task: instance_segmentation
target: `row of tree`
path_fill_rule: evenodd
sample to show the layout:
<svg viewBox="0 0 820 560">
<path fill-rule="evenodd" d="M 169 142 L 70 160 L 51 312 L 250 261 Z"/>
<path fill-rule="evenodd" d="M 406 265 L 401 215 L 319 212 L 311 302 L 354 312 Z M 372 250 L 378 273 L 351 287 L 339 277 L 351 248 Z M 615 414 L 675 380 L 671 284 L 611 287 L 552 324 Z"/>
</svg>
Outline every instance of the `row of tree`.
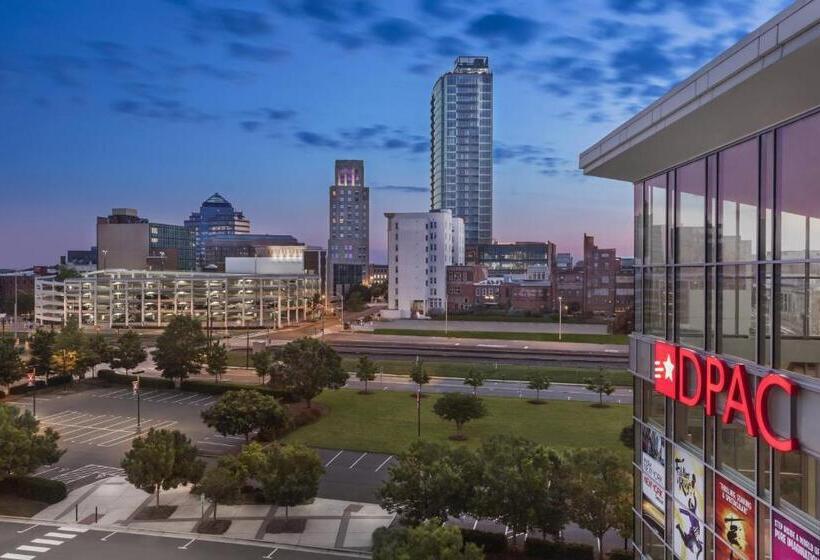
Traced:
<svg viewBox="0 0 820 560">
<path fill-rule="evenodd" d="M 409 525 L 417 525 L 431 519 L 443 520 L 467 514 L 477 518 L 491 518 L 505 524 L 516 534 L 535 532 L 561 541 L 563 528 L 573 521 L 600 539 L 613 527 L 626 536 L 631 532 L 631 474 L 619 456 L 607 449 L 578 449 L 560 452 L 518 437 L 494 437 L 486 440 L 476 451 L 420 441 L 411 445 L 390 469 L 390 477 L 378 491 L 382 506 L 400 515 L 402 520 Z"/>
</svg>

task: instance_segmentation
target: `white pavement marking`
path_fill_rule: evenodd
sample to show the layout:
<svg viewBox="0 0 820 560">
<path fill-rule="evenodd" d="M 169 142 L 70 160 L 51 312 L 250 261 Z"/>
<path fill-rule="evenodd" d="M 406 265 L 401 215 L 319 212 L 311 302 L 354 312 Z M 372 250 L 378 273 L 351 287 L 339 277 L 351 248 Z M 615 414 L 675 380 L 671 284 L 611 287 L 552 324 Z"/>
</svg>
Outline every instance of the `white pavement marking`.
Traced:
<svg viewBox="0 0 820 560">
<path fill-rule="evenodd" d="M 274 554 L 279 550 L 278 548 L 274 548 L 269 554 L 263 557 L 265 559 L 271 559 Z"/>
<path fill-rule="evenodd" d="M 348 469 L 353 469 L 357 463 L 358 464 L 366 455 L 367 457 L 368 453 L 363 453 L 360 457 L 349 466 Z"/>
<path fill-rule="evenodd" d="M 172 404 L 179 404 L 191 399 L 192 399 L 198 396 L 196 393 L 195 394 L 188 396 L 178 400 L 172 401 Z"/>
<path fill-rule="evenodd" d="M 234 447 L 237 445 L 235 444 L 228 444 L 216 442 L 212 442 L 204 440 L 200 440 L 196 442 L 197 444 L 208 445 L 212 445 L 228 447 Z"/>
<path fill-rule="evenodd" d="M 10 560 L 31 560 L 36 557 L 32 555 L 27 555 L 11 553 L 6 553 L 2 555 L 1 554 L 0 558 Z"/>
<path fill-rule="evenodd" d="M 62 526 L 57 530 L 63 531 L 80 533 L 84 533 L 88 531 L 88 528 L 83 527 L 69 526 Z"/>
<path fill-rule="evenodd" d="M 337 458 L 344 452 L 341 450 L 323 466 L 327 467 L 331 465 L 330 464 L 334 462 L 336 458 Z"/>
<path fill-rule="evenodd" d="M 17 550 L 25 552 L 47 552 L 51 549 L 49 547 L 37 546 L 26 545 L 22 545 L 17 547 L 16 551 Z"/>
<path fill-rule="evenodd" d="M 40 524 L 36 524 L 24 529 L 16 532 L 19 534 L 21 534 L 33 529 L 40 526 L 38 525 Z"/>
<path fill-rule="evenodd" d="M 175 392 L 173 392 L 169 395 L 164 395 L 159 398 L 155 399 L 151 399 L 150 403 L 151 402 L 156 403 L 160 403 L 168 401 L 178 397 L 183 393 Z"/>
<path fill-rule="evenodd" d="M 72 539 L 76 537 L 76 534 L 66 533 L 54 532 L 50 532 L 43 536 L 53 538 Z"/>
<path fill-rule="evenodd" d="M 188 546 L 197 540 L 194 538 L 192 539 L 190 539 L 185 545 L 177 547 L 179 548 L 177 549 L 186 550 L 187 550 Z"/>
<path fill-rule="evenodd" d="M 376 468 L 374 472 L 378 472 L 380 470 L 393 458 L 392 455 L 390 455 Z"/>
<path fill-rule="evenodd" d="M 102 541 L 106 541 L 111 537 L 118 533 L 116 532 L 117 531 L 113 532 L 100 539 Z"/>
<path fill-rule="evenodd" d="M 63 541 L 58 541 L 58 540 L 38 538 L 39 539 L 32 539 L 32 543 L 38 544 L 42 544 L 46 545 L 55 546 L 63 544 Z"/>
</svg>

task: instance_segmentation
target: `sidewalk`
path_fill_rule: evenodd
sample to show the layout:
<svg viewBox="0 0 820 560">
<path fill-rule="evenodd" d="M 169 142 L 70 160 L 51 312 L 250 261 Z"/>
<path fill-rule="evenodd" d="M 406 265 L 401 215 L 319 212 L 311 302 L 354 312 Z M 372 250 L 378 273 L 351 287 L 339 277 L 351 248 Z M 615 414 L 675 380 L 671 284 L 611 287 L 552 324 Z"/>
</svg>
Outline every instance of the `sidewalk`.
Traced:
<svg viewBox="0 0 820 560">
<path fill-rule="evenodd" d="M 284 508 L 263 504 L 217 505 L 218 519 L 231 520 L 231 525 L 222 536 L 228 538 L 249 539 L 282 544 L 325 548 L 367 550 L 372 546 L 372 534 L 378 528 L 390 525 L 395 516 L 375 504 L 316 498 L 309 504 L 289 508 L 289 519 L 303 519 L 307 522 L 302 533 L 267 533 L 267 526 L 274 519 L 285 518 Z M 177 507 L 168 519 L 152 520 L 135 520 L 141 508 L 155 505 L 155 496 L 136 488 L 121 477 L 111 477 L 74 490 L 61 502 L 48 507 L 32 518 L 37 520 L 94 525 L 113 529 L 132 528 L 181 533 L 194 533 L 200 521 L 213 515 L 211 503 L 190 492 L 192 486 L 183 486 L 160 493 L 160 505 Z"/>
</svg>

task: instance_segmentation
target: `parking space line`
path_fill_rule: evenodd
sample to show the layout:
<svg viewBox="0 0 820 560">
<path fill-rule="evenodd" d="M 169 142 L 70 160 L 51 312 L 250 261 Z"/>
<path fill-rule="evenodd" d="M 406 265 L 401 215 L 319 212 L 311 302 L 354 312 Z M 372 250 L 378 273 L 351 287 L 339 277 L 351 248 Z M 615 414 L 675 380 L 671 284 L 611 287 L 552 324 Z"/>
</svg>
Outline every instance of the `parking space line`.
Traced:
<svg viewBox="0 0 820 560">
<path fill-rule="evenodd" d="M 191 538 L 186 544 L 182 546 L 178 546 L 178 549 L 183 550 L 187 550 L 188 546 L 197 540 L 195 538 Z"/>
<path fill-rule="evenodd" d="M 199 399 L 190 402 L 189 404 L 197 404 L 201 402 L 214 400 L 213 401 L 214 403 L 216 399 L 213 399 L 213 397 L 209 395 L 209 396 Z"/>
<path fill-rule="evenodd" d="M 394 456 L 390 455 L 376 468 L 374 472 L 377 472 L 383 468 L 393 457 Z"/>
<path fill-rule="evenodd" d="M 195 443 L 199 444 L 208 445 L 212 445 L 228 447 L 234 447 L 237 445 L 235 444 L 229 444 L 216 442 L 212 442 L 204 440 L 200 440 Z"/>
<path fill-rule="evenodd" d="M 57 530 L 79 533 L 84 533 L 88 531 L 88 528 L 83 527 L 69 526 L 62 526 Z"/>
<path fill-rule="evenodd" d="M 193 398 L 194 398 L 198 396 L 195 392 L 195 394 L 191 395 L 175 401 L 172 401 L 173 404 L 178 404 Z"/>
<path fill-rule="evenodd" d="M 178 397 L 184 393 L 173 391 L 170 395 L 164 396 L 158 399 L 153 399 L 149 402 L 160 403 L 165 402 L 173 399 Z"/>
<path fill-rule="evenodd" d="M 365 452 L 355 461 L 347 468 L 349 469 L 353 469 L 355 466 L 357 464 L 366 456 L 369 454 Z"/>
<path fill-rule="evenodd" d="M 27 555 L 12 553 L 6 553 L 1 555 L 0 554 L 0 558 L 10 560 L 32 560 L 36 557 L 32 555 Z"/>
<path fill-rule="evenodd" d="M 113 447 L 131 440 L 141 435 L 135 431 L 127 435 L 115 437 L 109 440 L 97 443 L 97 446 L 102 447 Z M 150 428 L 160 429 L 167 428 L 176 424 L 177 424 L 177 421 L 161 421 Z M 142 428 L 145 427 L 143 422 Z"/>
<path fill-rule="evenodd" d="M 47 552 L 51 549 L 49 547 L 39 546 L 25 545 L 21 545 L 16 548 L 16 550 L 27 552 L 34 552 L 38 553 Z"/>
<path fill-rule="evenodd" d="M 78 411 L 70 410 L 46 416 L 42 416 L 37 419 L 43 422 L 47 422 L 64 420 L 73 416 L 79 416 L 83 414 Z M 56 419 L 60 418 L 60 420 Z"/>
<path fill-rule="evenodd" d="M 36 524 L 24 529 L 16 532 L 19 534 L 21 534 L 40 526 L 39 524 Z"/>
<path fill-rule="evenodd" d="M 337 454 L 328 461 L 324 466 L 327 467 L 331 465 L 335 460 L 337 458 L 343 453 L 343 450 L 340 450 Z"/>
<path fill-rule="evenodd" d="M 77 536 L 75 534 L 56 532 L 50 532 L 43 535 L 46 537 L 54 538 L 71 539 L 75 538 Z"/>
<path fill-rule="evenodd" d="M 52 539 L 38 538 L 36 539 L 32 539 L 31 542 L 37 544 L 43 544 L 53 546 L 55 546 L 63 544 L 63 541 L 54 540 Z"/>
<path fill-rule="evenodd" d="M 101 398 L 116 398 L 117 395 L 126 394 L 132 391 L 130 390 L 132 389 L 119 389 L 108 393 L 100 395 L 98 396 Z"/>
<path fill-rule="evenodd" d="M 111 537 L 118 533 L 115 531 L 101 538 L 100 540 L 105 542 L 106 541 Z"/>
</svg>

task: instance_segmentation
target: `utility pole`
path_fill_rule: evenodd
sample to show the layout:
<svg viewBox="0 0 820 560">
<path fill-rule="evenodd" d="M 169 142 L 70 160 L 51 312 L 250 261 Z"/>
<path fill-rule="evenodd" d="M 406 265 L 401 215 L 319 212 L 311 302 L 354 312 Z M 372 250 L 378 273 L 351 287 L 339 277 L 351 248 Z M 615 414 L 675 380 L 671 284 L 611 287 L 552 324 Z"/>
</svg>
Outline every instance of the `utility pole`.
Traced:
<svg viewBox="0 0 820 560">
<path fill-rule="evenodd" d="M 249 367 L 249 357 L 250 353 L 249 336 L 249 331 L 250 330 L 246 329 L 246 369 L 250 368 Z"/>
<path fill-rule="evenodd" d="M 417 408 L 417 436 L 420 440 L 421 434 L 421 387 L 422 386 L 418 385 L 416 398 Z"/>
<path fill-rule="evenodd" d="M 559 308 L 559 323 L 558 340 L 561 341 L 562 339 L 562 312 L 563 308 L 562 301 L 562 296 L 558 296 Z"/>
</svg>

